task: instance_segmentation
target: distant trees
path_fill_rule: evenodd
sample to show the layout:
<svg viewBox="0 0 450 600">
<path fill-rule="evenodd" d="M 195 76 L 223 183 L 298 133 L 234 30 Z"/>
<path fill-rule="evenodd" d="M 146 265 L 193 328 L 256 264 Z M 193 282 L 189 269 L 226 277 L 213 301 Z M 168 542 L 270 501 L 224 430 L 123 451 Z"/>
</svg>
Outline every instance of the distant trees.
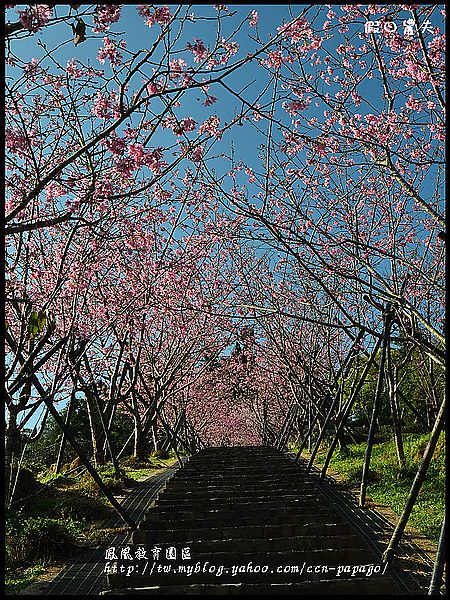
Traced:
<svg viewBox="0 0 450 600">
<path fill-rule="evenodd" d="M 404 344 L 391 350 L 392 358 L 391 370 L 395 379 L 396 399 L 400 421 L 405 432 L 411 431 L 422 432 L 430 431 L 433 423 L 445 394 L 445 370 L 443 366 L 435 364 L 417 348 L 410 349 Z M 355 403 L 352 418 L 353 424 L 366 425 L 370 419 L 370 412 L 376 387 L 377 375 L 377 367 L 374 363 L 370 369 L 364 384 Z M 382 396 L 382 408 L 379 418 L 380 426 L 391 426 L 391 412 L 389 400 L 389 383 L 387 375 Z M 360 376 L 368 358 L 360 354 L 356 359 L 344 387 L 345 394 L 348 395 L 354 381 Z M 377 354 L 377 363 L 380 357 L 380 350 Z"/>
<path fill-rule="evenodd" d="M 53 419 L 48 418 L 39 437 L 29 444 L 24 454 L 24 465 L 38 472 L 43 468 L 56 467 L 57 460 L 62 438 L 62 432 Z M 91 425 L 85 400 L 80 393 L 76 397 L 70 422 L 71 429 L 87 455 L 93 455 Z M 127 439 L 132 426 L 130 417 L 122 412 L 116 414 L 114 429 L 110 432 L 113 443 L 116 448 L 121 448 Z M 66 443 L 60 464 L 66 468 L 78 457 L 70 445 Z M 32 433 L 31 429 L 25 428 L 20 438 L 18 438 L 14 449 L 16 456 L 20 456 L 28 438 Z M 61 416 L 65 419 L 67 418 L 68 406 L 61 410 Z M 98 417 L 94 416 L 99 427 Z"/>
</svg>

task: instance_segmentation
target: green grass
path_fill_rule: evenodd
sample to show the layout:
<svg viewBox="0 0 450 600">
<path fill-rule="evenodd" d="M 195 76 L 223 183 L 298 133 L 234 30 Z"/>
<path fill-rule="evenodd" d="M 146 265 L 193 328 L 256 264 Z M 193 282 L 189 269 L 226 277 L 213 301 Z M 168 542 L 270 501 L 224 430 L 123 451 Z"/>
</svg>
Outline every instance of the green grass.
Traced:
<svg viewBox="0 0 450 600">
<path fill-rule="evenodd" d="M 399 516 L 402 512 L 413 480 L 429 438 L 429 434 L 404 434 L 404 446 L 406 465 L 404 469 L 400 469 L 397 460 L 395 443 L 390 440 L 374 444 L 370 465 L 367 498 L 387 507 Z M 429 539 L 437 543 L 445 508 L 445 438 L 442 434 L 417 501 L 410 516 L 409 524 L 423 533 Z M 330 468 L 341 475 L 348 487 L 359 486 L 366 447 L 366 443 L 348 445 L 345 451 L 335 451 L 330 464 Z M 318 453 L 316 459 L 317 464 L 322 465 L 328 452 L 325 446 Z"/>
<path fill-rule="evenodd" d="M 111 506 L 87 471 L 79 475 L 53 474 L 49 468 L 40 472 L 37 478 L 37 492 L 15 503 L 6 513 L 6 557 L 7 561 L 6 582 L 6 594 L 11 595 L 18 594 L 38 577 L 56 557 L 60 559 L 70 555 L 74 549 L 84 546 L 91 546 L 105 543 L 122 528 L 111 530 L 104 527 L 104 521 L 112 512 Z M 137 480 L 150 475 L 165 467 L 172 465 L 176 460 L 173 452 L 162 453 L 151 454 L 146 460 L 124 459 L 120 465 L 120 476 L 115 473 L 110 462 L 100 467 L 98 471 L 103 481 L 113 493 L 123 493 L 123 489 L 128 489 L 137 485 Z M 39 484 L 45 484 L 44 488 L 39 489 Z"/>
<path fill-rule="evenodd" d="M 7 575 L 5 582 L 5 591 L 6 595 L 13 595 L 18 594 L 34 581 L 38 576 L 45 572 L 46 568 L 44 564 L 37 564 L 16 572 L 11 572 L 9 576 Z"/>
<path fill-rule="evenodd" d="M 85 526 L 84 522 L 68 517 L 29 516 L 24 514 L 16 515 L 9 513 L 7 515 L 6 564 L 11 570 L 21 565 L 27 566 L 34 563 L 48 562 L 61 553 L 69 553 L 74 550 Z"/>
<path fill-rule="evenodd" d="M 152 471 L 155 471 L 172 465 L 177 461 L 174 452 L 172 451 L 165 453 L 159 452 L 151 454 L 148 459 L 141 461 L 137 461 L 133 459 L 128 459 L 121 465 L 127 477 L 131 479 L 138 480 L 143 477 L 150 475 Z"/>
</svg>

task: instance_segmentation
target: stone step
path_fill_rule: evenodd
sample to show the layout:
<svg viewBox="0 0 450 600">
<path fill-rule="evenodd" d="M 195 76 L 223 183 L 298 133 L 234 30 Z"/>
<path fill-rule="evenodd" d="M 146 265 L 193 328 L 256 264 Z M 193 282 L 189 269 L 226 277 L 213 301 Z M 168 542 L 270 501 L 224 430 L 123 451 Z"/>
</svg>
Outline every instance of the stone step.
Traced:
<svg viewBox="0 0 450 600">
<path fill-rule="evenodd" d="M 246 472 L 242 471 L 237 471 L 234 473 L 230 471 L 224 471 L 220 474 L 217 473 L 211 474 L 195 472 L 190 474 L 182 473 L 176 473 L 173 479 L 175 481 L 215 485 L 219 484 L 223 486 L 234 485 L 253 482 L 257 483 L 262 482 L 304 481 L 305 477 L 296 470 L 283 470 L 279 469 L 272 471 L 266 470 L 263 472 L 255 473 L 251 471 Z"/>
<path fill-rule="evenodd" d="M 225 475 L 219 476 L 183 477 L 173 476 L 173 483 L 182 483 L 186 485 L 196 486 L 219 485 L 224 489 L 229 487 L 250 484 L 253 477 L 249 474 L 240 474 L 232 476 Z M 283 474 L 278 472 L 273 474 L 264 474 L 264 476 L 258 476 L 253 479 L 254 483 L 261 484 L 271 483 L 274 484 L 303 483 L 305 480 L 296 473 L 287 473 Z"/>
<path fill-rule="evenodd" d="M 274 552 L 289 552 L 300 551 L 337 549 L 350 550 L 360 544 L 360 537 L 354 533 L 350 534 L 331 536 L 318 536 L 307 535 L 291 537 L 255 538 L 251 539 L 234 536 L 230 538 L 205 539 L 201 537 L 195 537 L 191 534 L 183 543 L 183 547 L 189 547 L 193 557 L 208 553 L 215 556 L 218 552 L 229 554 L 254 552 L 260 554 Z M 174 542 L 162 542 L 159 536 L 153 536 L 152 546 L 160 547 L 163 554 Z M 180 547 L 179 543 L 174 547 Z"/>
<path fill-rule="evenodd" d="M 226 466 L 222 471 L 217 472 L 211 471 L 209 465 L 191 465 L 189 461 L 177 472 L 177 475 L 186 474 L 184 475 L 202 474 L 206 476 L 210 475 L 221 476 L 222 472 L 231 473 L 251 473 L 254 475 L 264 472 L 273 473 L 280 471 L 285 472 L 297 472 L 301 471 L 297 466 L 287 460 L 277 461 L 270 460 L 257 465 L 244 463 L 236 466 L 230 465 Z"/>
<path fill-rule="evenodd" d="M 202 457 L 198 456 L 192 457 L 184 463 L 184 468 L 188 468 L 192 466 L 202 468 L 206 465 L 232 465 L 236 466 L 245 465 L 249 467 L 265 465 L 279 464 L 283 463 L 288 464 L 294 464 L 298 466 L 304 466 L 305 463 L 295 462 L 288 456 L 281 454 L 263 454 L 263 455 L 243 457 L 242 456 L 228 457 Z"/>
<path fill-rule="evenodd" d="M 205 487 L 200 486 L 196 489 L 191 489 L 187 486 L 173 486 L 167 487 L 159 492 L 159 497 L 179 499 L 190 499 L 201 500 L 208 497 L 226 499 L 238 497 L 245 497 L 250 498 L 262 496 L 276 496 L 281 497 L 287 495 L 305 495 L 318 494 L 318 488 L 312 485 L 308 486 L 303 485 L 295 486 L 290 485 L 281 487 L 273 485 L 269 489 L 266 485 L 250 489 L 242 486 L 226 489 L 217 486 Z"/>
<path fill-rule="evenodd" d="M 272 468 L 279 466 L 292 466 L 299 469 L 305 466 L 304 463 L 295 463 L 291 460 L 283 456 L 276 456 L 272 457 L 268 456 L 263 458 L 245 460 L 240 458 L 219 460 L 191 460 L 185 461 L 183 468 L 180 470 L 200 470 L 204 471 L 208 469 L 230 469 L 237 470 L 242 468 L 249 469 Z"/>
<path fill-rule="evenodd" d="M 257 510 L 251 515 L 237 515 L 231 512 L 225 516 L 213 512 L 209 517 L 200 517 L 197 515 L 180 518 L 180 516 L 170 519 L 167 515 L 147 514 L 145 518 L 139 523 L 139 529 L 158 531 L 158 529 L 172 529 L 175 527 L 181 529 L 200 528 L 202 527 L 209 528 L 229 526 L 263 525 L 281 525 L 294 522 L 300 525 L 304 523 L 344 522 L 337 513 L 328 509 L 314 509 L 309 511 L 304 510 L 296 514 L 284 514 L 278 510 L 272 511 L 270 515 L 260 514 Z"/>
<path fill-rule="evenodd" d="M 193 491 L 215 489 L 226 492 L 236 489 L 244 489 L 249 490 L 287 488 L 293 487 L 296 489 L 320 489 L 320 485 L 316 481 L 295 475 L 276 477 L 273 476 L 255 479 L 249 478 L 213 478 L 206 480 L 204 478 L 196 480 L 195 478 L 188 479 L 180 478 L 175 475 L 165 483 L 165 486 L 161 490 L 181 489 L 187 491 Z"/>
<path fill-rule="evenodd" d="M 218 480 L 210 483 L 191 481 L 193 482 L 184 481 L 173 478 L 167 482 L 166 486 L 160 491 L 187 493 L 195 494 L 208 492 L 226 494 L 233 493 L 237 491 L 253 492 L 266 491 L 270 492 L 285 491 L 289 492 L 291 490 L 295 492 L 310 491 L 310 490 L 319 491 L 322 496 L 319 486 L 312 481 L 303 481 L 297 478 L 276 480 L 271 479 L 267 480 L 261 480 L 256 482 L 234 481 L 221 485 Z"/>
<path fill-rule="evenodd" d="M 267 551 L 253 550 L 240 552 L 232 547 L 226 551 L 219 550 L 212 555 L 210 551 L 204 551 L 200 546 L 196 552 L 191 548 L 192 562 L 203 562 L 207 561 L 214 564 L 232 565 L 253 563 L 254 564 L 280 565 L 288 563 L 297 565 L 305 563 L 315 565 L 342 565 L 349 565 L 362 564 L 368 562 L 380 562 L 372 550 L 362 546 L 359 538 L 359 543 L 350 548 L 332 548 L 333 538 L 318 538 L 318 547 L 310 549 L 304 549 L 289 551 L 288 555 L 282 550 Z M 323 541 L 323 545 L 319 544 Z"/>
<path fill-rule="evenodd" d="M 381 560 L 344 518 L 335 505 L 326 498 L 317 483 L 306 472 L 303 464 L 294 464 L 281 452 L 269 447 L 253 447 L 240 448 L 206 448 L 189 459 L 165 485 L 146 512 L 129 542 L 135 546 L 142 545 L 147 551 L 149 561 L 120 561 L 108 563 L 109 569 L 122 568 L 126 571 L 109 572 L 107 578 L 109 590 L 103 595 L 172 595 L 301 594 L 391 594 L 396 587 L 389 573 L 382 577 L 358 572 L 358 565 L 380 565 Z M 165 550 L 173 545 L 179 555 L 177 560 L 168 560 Z M 161 549 L 161 555 L 154 562 L 151 551 L 155 546 Z M 182 559 L 181 548 L 190 548 L 190 559 Z M 353 576 L 343 568 L 355 566 Z M 248 565 L 259 566 L 258 571 L 248 569 Z"/>
<path fill-rule="evenodd" d="M 254 452 L 258 453 L 263 452 L 280 453 L 280 451 L 269 445 L 249 445 L 245 446 L 220 446 L 222 447 L 212 446 L 203 448 L 192 456 L 226 455 L 237 454 L 242 455 L 249 454 Z"/>
<path fill-rule="evenodd" d="M 242 467 L 249 468 L 259 468 L 280 465 L 302 467 L 306 465 L 303 463 L 295 463 L 289 458 L 281 455 L 275 455 L 273 456 L 263 456 L 256 458 L 249 458 L 247 459 L 239 457 L 234 458 L 206 459 L 191 459 L 184 462 L 183 470 L 192 469 L 197 469 L 204 470 L 207 468 L 230 468 L 237 469 Z"/>
<path fill-rule="evenodd" d="M 287 506 L 283 507 L 277 504 L 266 508 L 251 504 L 247 506 L 236 506 L 224 511 L 219 505 L 216 509 L 201 506 L 183 509 L 181 506 L 176 510 L 161 506 L 155 506 L 146 511 L 146 517 L 151 517 L 152 520 L 170 523 L 185 520 L 205 520 L 211 518 L 218 518 L 224 521 L 234 519 L 238 522 L 245 518 L 265 518 L 270 521 L 273 517 L 279 517 L 296 516 L 300 519 L 306 515 L 315 514 L 319 515 L 324 513 L 322 512 L 330 513 L 333 509 L 332 505 L 321 505 L 319 502 L 312 505 L 305 504 L 303 507 L 300 502 L 295 505 Z"/>
<path fill-rule="evenodd" d="M 217 527 L 211 528 L 205 527 L 181 529 L 164 529 L 154 530 L 139 529 L 132 533 L 132 544 L 184 543 L 189 539 L 203 540 L 232 539 L 262 539 L 280 537 L 315 536 L 350 536 L 354 530 L 346 523 L 323 522 L 325 523 L 310 522 L 300 525 L 295 523 L 278 525 L 251 525 L 236 527 Z"/>
<path fill-rule="evenodd" d="M 275 496 L 262 496 L 251 498 L 239 497 L 226 499 L 222 498 L 203 498 L 200 503 L 198 499 L 189 499 L 171 498 L 164 495 L 152 501 L 150 507 L 159 507 L 172 510 L 194 511 L 201 507 L 202 511 L 207 510 L 215 510 L 228 511 L 233 510 L 244 511 L 248 509 L 267 509 L 278 508 L 281 512 L 288 507 L 297 506 L 312 506 L 323 505 L 322 500 L 315 495 L 305 495 L 301 496 L 295 495 L 273 497 Z"/>
<path fill-rule="evenodd" d="M 243 471 L 249 471 L 253 470 L 257 471 L 264 470 L 269 470 L 273 471 L 277 468 L 296 470 L 296 471 L 306 473 L 305 466 L 283 458 L 282 460 L 268 458 L 256 464 L 252 464 L 246 461 L 242 461 L 239 463 L 227 463 L 223 465 L 223 468 L 216 471 L 214 465 L 210 465 L 203 463 L 194 464 L 189 461 L 185 462 L 182 468 L 179 469 L 178 473 L 186 473 L 195 471 L 205 473 L 209 472 L 212 475 L 220 475 L 223 470 L 234 472 Z"/>
<path fill-rule="evenodd" d="M 317 581 L 307 581 L 300 583 L 244 583 L 202 584 L 155 586 L 136 588 L 124 588 L 102 592 L 100 595 L 172 595 L 176 597 L 186 595 L 250 595 L 254 596 L 265 595 L 271 595 L 275 597 L 282 595 L 377 595 L 385 594 L 396 595 L 400 593 L 394 581 L 389 577 L 372 576 L 363 578 L 339 579 L 324 579 Z"/>
<path fill-rule="evenodd" d="M 274 499 L 294 496 L 298 498 L 321 497 L 320 491 L 313 487 L 307 488 L 298 488 L 289 486 L 284 488 L 274 487 L 268 490 L 263 488 L 250 490 L 242 488 L 236 488 L 229 491 L 221 490 L 217 488 L 203 489 L 198 489 L 191 491 L 178 488 L 160 491 L 157 496 L 159 498 L 166 498 L 175 501 L 188 501 L 200 503 L 206 499 L 216 499 L 222 501 L 241 499 L 245 499 L 245 501 L 253 501 L 254 499 L 267 498 Z"/>
<path fill-rule="evenodd" d="M 210 459 L 196 460 L 192 459 L 186 462 L 182 470 L 196 469 L 205 470 L 208 468 L 212 469 L 231 468 L 239 468 L 243 467 L 248 468 L 258 468 L 270 466 L 282 465 L 282 466 L 294 464 L 291 460 L 283 456 L 273 456 L 269 457 L 263 457 L 255 459 L 245 460 L 241 458 L 218 460 L 220 459 Z"/>
<path fill-rule="evenodd" d="M 207 455 L 203 455 L 199 453 L 194 455 L 190 458 L 190 462 L 195 463 L 221 462 L 232 461 L 238 461 L 250 463 L 255 462 L 260 462 L 264 460 L 289 460 L 289 456 L 283 453 L 277 452 L 258 452 L 226 454 Z"/>
</svg>

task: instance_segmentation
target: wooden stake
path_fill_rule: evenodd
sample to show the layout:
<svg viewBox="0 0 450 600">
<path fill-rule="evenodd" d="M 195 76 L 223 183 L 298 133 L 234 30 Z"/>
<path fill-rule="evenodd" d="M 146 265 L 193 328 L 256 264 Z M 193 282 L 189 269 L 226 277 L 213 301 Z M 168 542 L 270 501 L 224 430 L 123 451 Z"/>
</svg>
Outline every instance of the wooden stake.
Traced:
<svg viewBox="0 0 450 600">
<path fill-rule="evenodd" d="M 63 456 L 65 448 L 66 442 L 66 435 L 63 430 L 60 445 L 58 455 L 56 463 L 55 472 L 57 474 L 59 473 L 62 465 Z M 75 407 L 75 398 L 76 390 L 72 390 L 66 415 L 66 419 L 65 421 L 66 427 L 68 427 Z"/>
<path fill-rule="evenodd" d="M 445 564 L 445 513 L 444 514 L 443 521 L 442 523 L 439 541 L 433 569 L 432 577 L 429 588 L 428 595 L 440 595 L 440 589 L 443 572 Z"/>
<path fill-rule="evenodd" d="M 398 545 L 406 527 L 413 507 L 416 501 L 423 483 L 443 426 L 445 418 L 445 398 L 441 406 L 437 417 L 426 449 L 412 485 L 404 508 L 387 548 L 383 555 L 383 563 L 391 563 Z"/>
<path fill-rule="evenodd" d="M 362 475 L 359 502 L 360 507 L 364 506 L 366 494 L 370 461 L 373 447 L 378 415 L 381 403 L 381 398 L 384 382 L 384 372 L 392 318 L 390 311 L 390 306 L 388 303 L 383 313 L 383 328 L 382 345 L 377 384 L 373 405 L 371 419 L 368 436 Z"/>
<path fill-rule="evenodd" d="M 332 442 L 323 466 L 319 480 L 320 482 L 324 479 L 341 430 L 347 420 L 354 403 L 364 383 L 368 373 L 373 363 L 382 342 L 381 336 L 376 342 L 372 352 L 364 368 L 360 378 L 349 399 L 343 410 L 341 418 L 337 426 L 335 435 Z"/>
</svg>

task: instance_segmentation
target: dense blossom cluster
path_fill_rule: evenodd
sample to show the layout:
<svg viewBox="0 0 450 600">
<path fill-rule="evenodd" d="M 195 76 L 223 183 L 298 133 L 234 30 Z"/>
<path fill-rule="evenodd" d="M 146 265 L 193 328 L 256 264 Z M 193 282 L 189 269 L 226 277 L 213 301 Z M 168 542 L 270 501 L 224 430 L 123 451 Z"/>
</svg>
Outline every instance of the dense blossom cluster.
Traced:
<svg viewBox="0 0 450 600">
<path fill-rule="evenodd" d="M 125 40 L 121 40 L 118 45 L 106 35 L 103 41 L 103 46 L 99 50 L 97 57 L 100 63 L 104 64 L 107 58 L 112 66 L 116 66 L 121 64 L 123 56 L 118 50 L 118 46 L 122 48 L 125 47 L 126 43 Z"/>
<path fill-rule="evenodd" d="M 200 39 L 194 39 L 195 44 L 187 43 L 187 47 L 192 53 L 194 62 L 200 63 L 208 56 L 208 52 L 202 40 Z"/>
<path fill-rule="evenodd" d="M 206 120 L 199 128 L 199 133 L 208 133 L 218 139 L 221 139 L 222 135 L 220 128 L 220 119 L 217 115 L 213 115 Z"/>
<path fill-rule="evenodd" d="M 176 136 L 181 136 L 185 133 L 194 131 L 196 127 L 196 123 L 192 117 L 186 117 L 179 120 L 174 116 L 170 115 L 164 119 L 162 126 L 165 128 L 169 128 L 173 131 Z"/>
<path fill-rule="evenodd" d="M 98 91 L 94 102 L 92 106 L 92 114 L 100 119 L 110 120 L 111 118 L 120 116 L 117 103 L 117 97 L 116 93 L 112 92 L 110 94 L 106 94 Z"/>
<path fill-rule="evenodd" d="M 140 16 L 144 18 L 147 26 L 151 27 L 156 23 L 160 25 L 161 27 L 168 24 L 171 20 L 171 16 L 170 11 L 168 6 L 159 7 L 155 7 L 147 5 L 138 5 L 138 12 Z"/>
<path fill-rule="evenodd" d="M 95 33 L 102 32 L 109 30 L 111 24 L 118 22 L 121 16 L 122 4 L 109 4 L 107 5 L 97 5 L 96 10 L 94 16 L 94 26 L 93 30 Z"/>
<path fill-rule="evenodd" d="M 31 5 L 26 9 L 17 11 L 19 15 L 20 21 L 24 28 L 32 32 L 35 32 L 39 30 L 51 19 L 53 12 L 52 6 L 43 4 L 34 4 L 36 5 Z M 6 5 L 11 7 L 16 5 Z"/>
<path fill-rule="evenodd" d="M 200 378 L 190 387 L 190 401 L 187 405 L 187 413 L 204 441 L 212 445 L 247 445 L 267 443 L 266 432 L 271 429 L 277 431 L 281 424 L 283 411 L 288 403 L 288 398 L 282 396 L 285 391 L 280 380 L 270 380 L 264 367 L 268 357 L 263 354 L 266 349 L 247 344 L 241 349 L 238 343 L 233 355 L 224 357 L 204 372 Z M 262 409 L 266 402 L 267 410 Z M 273 401 L 278 396 L 279 402 Z M 272 396 L 272 401 L 267 401 Z"/>
</svg>

